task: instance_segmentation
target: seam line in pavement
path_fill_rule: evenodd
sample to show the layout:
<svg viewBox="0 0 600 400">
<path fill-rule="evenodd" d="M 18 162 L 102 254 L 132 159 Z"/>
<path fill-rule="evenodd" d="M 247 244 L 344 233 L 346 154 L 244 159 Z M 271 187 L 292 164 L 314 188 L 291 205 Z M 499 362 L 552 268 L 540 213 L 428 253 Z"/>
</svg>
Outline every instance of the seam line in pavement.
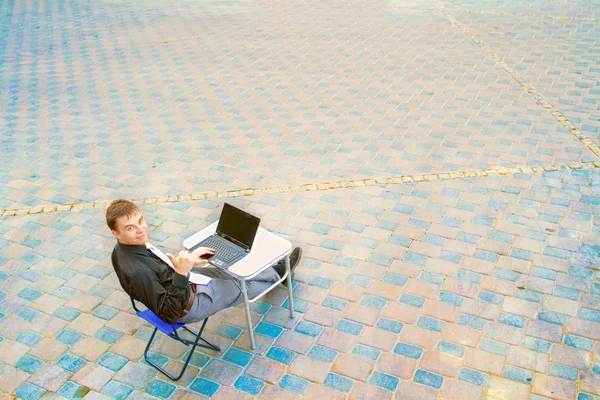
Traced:
<svg viewBox="0 0 600 400">
<path fill-rule="evenodd" d="M 530 174 L 566 170 L 596 169 L 600 167 L 600 162 L 556 164 L 541 166 L 526 166 L 510 168 L 502 168 L 433 174 L 425 174 L 377 178 L 370 178 L 357 180 L 339 181 L 270 187 L 238 189 L 185 194 L 174 196 L 162 196 L 134 199 L 129 199 L 139 204 L 159 204 L 222 198 L 232 198 L 271 194 L 322 191 L 332 190 L 336 189 L 423 182 L 452 180 L 478 177 L 512 175 L 517 174 Z M 59 205 L 43 205 L 19 209 L 4 209 L 0 215 L 4 217 L 19 216 L 31 214 L 44 214 L 69 211 L 79 211 L 87 209 L 106 209 L 112 200 L 103 200 L 94 202 Z"/>
<path fill-rule="evenodd" d="M 486 56 L 496 63 L 502 68 L 529 94 L 541 105 L 562 125 L 574 136 L 588 148 L 595 156 L 600 158 L 600 147 L 592 140 L 583 134 L 580 129 L 576 126 L 557 108 L 545 99 L 543 95 L 536 90 L 531 84 L 526 81 L 497 54 L 493 51 L 491 47 L 487 45 L 477 38 L 473 32 L 451 15 L 442 11 L 443 15 L 455 26 L 460 30 L 483 51 Z"/>
<path fill-rule="evenodd" d="M 500 12 L 486 11 L 470 10 L 462 8 L 432 7 L 408 6 L 395 6 L 396 9 L 420 11 L 435 12 L 439 12 L 445 15 L 449 12 L 459 12 L 465 14 L 475 14 L 484 16 L 503 17 L 524 17 L 529 18 L 563 20 L 575 20 L 588 22 L 593 21 L 598 21 L 598 18 L 577 16 L 559 15 L 511 12 Z"/>
</svg>

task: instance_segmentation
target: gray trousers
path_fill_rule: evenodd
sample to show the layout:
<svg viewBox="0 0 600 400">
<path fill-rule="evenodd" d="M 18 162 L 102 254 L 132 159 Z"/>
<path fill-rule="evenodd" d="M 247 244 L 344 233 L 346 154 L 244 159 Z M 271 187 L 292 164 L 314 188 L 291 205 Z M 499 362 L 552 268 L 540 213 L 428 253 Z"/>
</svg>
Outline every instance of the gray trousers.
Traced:
<svg viewBox="0 0 600 400">
<path fill-rule="evenodd" d="M 187 324 L 201 321 L 221 310 L 234 306 L 243 302 L 243 296 L 240 289 L 237 284 L 229 274 L 217 268 L 211 267 L 205 267 L 194 271 L 206 276 L 213 278 L 207 285 L 197 285 L 197 292 L 195 296 L 194 302 L 189 312 L 177 321 Z M 271 266 L 250 280 L 246 281 L 247 292 L 250 299 L 264 291 L 275 282 L 280 279 L 279 274 Z"/>
</svg>

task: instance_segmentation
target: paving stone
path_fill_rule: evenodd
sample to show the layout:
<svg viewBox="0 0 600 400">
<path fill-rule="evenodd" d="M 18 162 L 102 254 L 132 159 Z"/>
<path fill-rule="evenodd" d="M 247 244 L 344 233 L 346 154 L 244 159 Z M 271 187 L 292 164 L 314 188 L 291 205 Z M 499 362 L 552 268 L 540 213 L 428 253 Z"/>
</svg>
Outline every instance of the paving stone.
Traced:
<svg viewBox="0 0 600 400">
<path fill-rule="evenodd" d="M 11 393 L 24 382 L 28 379 L 29 375 L 25 372 L 21 370 L 14 368 L 9 365 L 2 365 L 0 368 L 0 390 L 5 391 L 3 392 Z"/>
<path fill-rule="evenodd" d="M 438 393 L 435 389 L 408 381 L 402 381 L 399 385 L 396 392 L 395 399 L 415 398 L 426 400 L 433 400 L 438 398 Z"/>
<path fill-rule="evenodd" d="M 409 379 L 412 377 L 417 365 L 417 361 L 414 359 L 395 354 L 383 353 L 377 362 L 376 366 L 376 370 L 392 375 L 398 376 L 400 378 L 405 379 Z"/>
<path fill-rule="evenodd" d="M 71 377 L 71 373 L 57 366 L 46 364 L 37 370 L 28 380 L 30 382 L 51 392 L 57 392 L 64 383 Z"/>
<path fill-rule="evenodd" d="M 313 382 L 319 383 L 323 383 L 330 369 L 330 364 L 308 357 L 299 354 L 292 362 L 289 368 L 289 372 L 295 375 Z"/>
<path fill-rule="evenodd" d="M 456 380 L 445 380 L 442 386 L 441 391 L 441 395 L 443 399 L 453 400 L 457 400 L 472 399 L 482 398 L 484 391 L 484 389 L 479 386 L 464 381 Z"/>
<path fill-rule="evenodd" d="M 314 341 L 310 336 L 303 335 L 296 332 L 290 331 L 284 331 L 284 333 L 277 339 L 276 344 L 281 347 L 302 354 L 306 354 L 311 347 Z"/>
<path fill-rule="evenodd" d="M 245 371 L 246 374 L 253 376 L 264 381 L 268 383 L 275 384 L 282 377 L 285 372 L 284 366 L 278 363 L 274 362 L 262 357 L 254 357 L 250 364 L 248 366 Z"/>
<path fill-rule="evenodd" d="M 332 371 L 351 378 L 365 382 L 373 369 L 373 363 L 363 359 L 347 354 L 340 354 L 336 359 L 331 368 Z"/>
<path fill-rule="evenodd" d="M 483 371 L 498 375 L 501 373 L 504 362 L 504 357 L 474 349 L 467 348 L 465 351 L 465 355 L 464 362 L 465 365 L 474 369 Z"/>
<path fill-rule="evenodd" d="M 201 376 L 211 381 L 217 382 L 226 385 L 231 386 L 236 380 L 242 372 L 243 369 L 241 367 L 216 359 L 212 359 L 207 366 L 202 369 Z"/>
<path fill-rule="evenodd" d="M 461 363 L 459 358 L 438 352 L 434 350 L 427 350 L 424 354 L 419 365 L 423 369 L 442 375 L 457 378 Z"/>
<path fill-rule="evenodd" d="M 130 361 L 114 375 L 114 380 L 121 382 L 129 386 L 140 389 L 146 386 L 152 378 L 156 376 L 157 372 L 154 368 L 134 362 Z"/>
<path fill-rule="evenodd" d="M 71 377 L 71 381 L 93 390 L 99 391 L 114 377 L 114 372 L 102 367 L 91 363 L 87 363 Z"/>
<path fill-rule="evenodd" d="M 88 361 L 95 361 L 110 348 L 110 345 L 92 337 L 84 337 L 71 347 L 70 351 L 74 354 Z"/>
<path fill-rule="evenodd" d="M 571 399 L 575 398 L 577 389 L 575 384 L 572 382 L 566 381 L 562 379 L 542 374 L 536 374 L 532 388 L 532 393 L 551 398 L 564 399 Z"/>
</svg>

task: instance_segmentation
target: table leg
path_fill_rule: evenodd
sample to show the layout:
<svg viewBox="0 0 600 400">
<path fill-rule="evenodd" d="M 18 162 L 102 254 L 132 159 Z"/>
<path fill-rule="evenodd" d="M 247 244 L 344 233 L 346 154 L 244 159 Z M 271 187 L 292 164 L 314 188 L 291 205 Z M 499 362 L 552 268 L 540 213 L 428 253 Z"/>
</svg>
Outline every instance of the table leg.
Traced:
<svg viewBox="0 0 600 400">
<path fill-rule="evenodd" d="M 250 339 L 252 351 L 256 348 L 252 322 L 251 318 L 251 314 L 248 297 L 246 284 L 245 280 L 240 280 L 242 293 L 243 296 L 245 312 L 248 326 L 248 331 Z"/>
<path fill-rule="evenodd" d="M 287 283 L 289 295 L 288 301 L 290 314 L 290 318 L 294 318 L 294 307 L 293 296 L 292 277 L 289 257 L 288 255 L 285 259 L 286 270 L 288 275 L 287 276 Z"/>
</svg>

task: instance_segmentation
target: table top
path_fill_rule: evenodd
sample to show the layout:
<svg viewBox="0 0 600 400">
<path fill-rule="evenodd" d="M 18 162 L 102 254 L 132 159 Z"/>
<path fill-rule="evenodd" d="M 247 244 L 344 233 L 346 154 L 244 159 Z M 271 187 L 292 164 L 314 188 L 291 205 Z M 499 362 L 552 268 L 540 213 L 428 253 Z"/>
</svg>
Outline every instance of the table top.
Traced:
<svg viewBox="0 0 600 400">
<path fill-rule="evenodd" d="M 271 232 L 259 227 L 251 250 L 248 254 L 225 271 L 231 275 L 239 279 L 249 279 L 255 276 L 291 252 L 292 248 L 291 242 Z M 218 222 L 218 220 L 210 225 L 193 235 L 183 241 L 183 247 L 188 250 L 207 237 L 215 233 Z"/>
</svg>

